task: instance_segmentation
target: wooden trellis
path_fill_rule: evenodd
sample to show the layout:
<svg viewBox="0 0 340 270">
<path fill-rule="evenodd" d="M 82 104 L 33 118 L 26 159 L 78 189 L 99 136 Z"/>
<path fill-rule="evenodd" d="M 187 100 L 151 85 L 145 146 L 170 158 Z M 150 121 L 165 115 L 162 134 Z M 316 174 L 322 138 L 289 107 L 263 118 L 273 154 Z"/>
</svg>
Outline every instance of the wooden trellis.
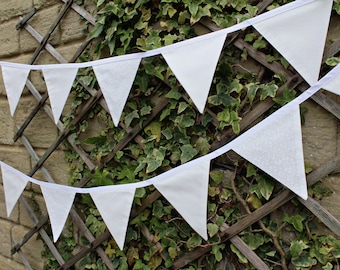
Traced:
<svg viewBox="0 0 340 270">
<path fill-rule="evenodd" d="M 97 167 L 101 168 L 114 157 L 115 153 L 121 150 L 132 140 L 141 141 L 140 133 L 146 125 L 150 123 L 168 104 L 168 99 L 164 96 L 158 97 L 152 112 L 144 122 L 142 126 L 126 127 L 120 122 L 120 126 L 127 131 L 125 136 L 115 147 L 109 155 L 104 158 L 99 165 L 94 163 L 85 151 L 70 137 L 71 127 L 76 125 L 86 118 L 87 112 L 96 104 L 100 104 L 107 112 L 108 110 L 100 89 L 93 89 L 83 85 L 91 96 L 82 106 L 75 118 L 65 128 L 61 121 L 58 122 L 59 136 L 40 158 L 25 135 L 25 130 L 39 111 L 44 110 L 49 117 L 53 119 L 51 108 L 46 102 L 48 98 L 48 93 L 41 95 L 29 79 L 25 85 L 38 102 L 24 122 L 17 129 L 14 141 L 20 140 L 36 163 L 28 175 L 33 176 L 39 169 L 48 182 L 55 182 L 45 166 L 46 161 L 62 142 L 66 140 L 80 156 L 91 171 Z M 70 217 L 90 244 L 82 248 L 69 260 L 65 262 L 43 227 L 48 221 L 48 215 L 38 219 L 25 198 L 21 196 L 20 201 L 29 215 L 34 225 L 28 233 L 19 241 L 12 246 L 12 254 L 17 253 L 20 257 L 27 269 L 32 269 L 21 249 L 31 237 L 38 233 L 60 265 L 59 269 L 68 269 L 73 266 L 87 254 L 95 251 L 109 269 L 115 269 L 110 259 L 100 245 L 111 237 L 108 230 L 95 239 L 75 209 L 71 208 Z M 224 224 L 219 228 L 219 235 L 222 242 L 231 241 L 247 258 L 257 269 L 269 269 L 267 265 L 242 241 L 238 234 L 264 217 L 293 199 L 295 195 L 287 190 L 278 195 L 255 211 L 248 213 L 242 220 L 231 226 Z M 85 10 L 69 0 L 62 0 L 64 4 L 57 18 L 43 37 L 29 25 L 29 20 L 34 14 L 35 10 L 20 20 L 17 29 L 23 28 L 35 38 L 39 44 L 29 63 L 33 65 L 40 53 L 44 50 L 48 51 L 59 63 L 67 63 L 65 59 L 49 42 L 49 38 L 67 12 L 72 8 L 87 20 L 90 24 L 94 24 L 95 18 Z M 299 75 L 285 69 L 278 62 L 268 63 L 264 54 L 255 50 L 240 37 L 238 32 L 228 36 L 227 42 L 229 46 L 235 46 L 241 50 L 246 49 L 250 57 L 263 67 L 277 74 L 282 72 L 288 81 L 277 90 L 277 95 L 281 95 L 285 87 L 304 91 L 308 87 Z M 340 236 L 340 222 L 329 213 L 317 202 L 311 198 L 306 201 L 300 200 L 304 205 L 338 236 Z M 249 127 L 274 105 L 273 100 L 267 99 L 252 109 L 252 111 L 244 115 L 240 125 L 241 131 Z M 309 187 L 337 169 L 340 165 L 340 156 L 317 168 L 307 178 Z M 197 248 L 174 261 L 173 269 L 181 269 L 194 260 L 210 252 L 212 247 L 206 246 Z M 318 93 L 311 97 L 318 104 L 340 119 L 340 106 L 322 93 Z M 132 210 L 131 218 L 138 216 L 148 205 L 162 196 L 157 190 L 150 194 L 138 208 Z M 212 151 L 232 140 L 235 136 L 231 129 L 226 129 L 220 139 L 212 144 Z M 160 243 L 154 241 L 154 237 L 148 230 L 146 226 L 142 226 L 143 236 L 157 248 L 159 253 L 164 252 Z M 340 40 L 327 47 L 324 59 L 339 52 L 340 48 Z M 70 62 L 75 62 L 90 43 L 87 38 L 74 54 Z M 214 31 L 218 30 L 214 24 L 207 20 L 202 20 L 198 22 L 209 31 Z M 260 14 L 272 1 L 261 1 L 258 7 Z M 79 187 L 83 186 L 90 180 L 85 177 L 78 183 Z"/>
</svg>

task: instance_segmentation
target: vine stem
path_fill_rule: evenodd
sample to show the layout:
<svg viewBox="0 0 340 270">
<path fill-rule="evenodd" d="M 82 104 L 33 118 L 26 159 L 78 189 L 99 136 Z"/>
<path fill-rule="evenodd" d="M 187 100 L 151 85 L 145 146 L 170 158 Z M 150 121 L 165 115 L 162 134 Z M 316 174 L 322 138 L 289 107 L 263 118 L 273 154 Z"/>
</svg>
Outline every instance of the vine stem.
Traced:
<svg viewBox="0 0 340 270">
<path fill-rule="evenodd" d="M 275 249 L 277 250 L 280 255 L 281 259 L 281 266 L 283 270 L 288 270 L 288 268 L 286 262 L 286 255 L 279 242 L 278 236 L 278 232 L 284 227 L 280 226 L 276 233 L 267 228 L 261 220 L 258 221 L 258 222 L 263 232 L 264 232 L 272 238 Z M 237 200 L 241 203 L 247 213 L 250 215 L 251 211 L 247 203 L 242 197 L 238 191 L 235 185 L 235 177 L 232 177 L 231 182 L 231 186 L 233 191 L 236 196 Z M 233 174 L 236 175 L 236 174 L 237 173 Z"/>
</svg>

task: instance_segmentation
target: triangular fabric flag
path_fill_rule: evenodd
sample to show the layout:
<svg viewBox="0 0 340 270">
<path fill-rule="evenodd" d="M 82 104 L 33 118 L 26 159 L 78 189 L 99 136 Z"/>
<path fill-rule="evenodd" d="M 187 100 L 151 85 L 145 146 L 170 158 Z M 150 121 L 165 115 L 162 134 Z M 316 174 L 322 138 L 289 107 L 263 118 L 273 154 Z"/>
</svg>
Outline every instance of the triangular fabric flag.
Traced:
<svg viewBox="0 0 340 270">
<path fill-rule="evenodd" d="M 219 35 L 182 46 L 170 51 L 163 52 L 162 54 L 167 63 L 192 100 L 201 114 L 203 113 L 218 60 L 226 38 L 226 34 L 224 35 Z M 184 45 L 187 42 L 183 42 Z"/>
<path fill-rule="evenodd" d="M 51 225 L 54 242 L 56 242 L 60 235 L 62 231 L 74 200 L 75 194 L 72 190 L 56 188 L 52 185 L 40 185 L 44 197 L 49 216 Z"/>
<path fill-rule="evenodd" d="M 9 217 L 15 205 L 22 193 L 26 186 L 28 182 L 28 177 L 20 172 L 16 172 L 16 170 L 11 170 L 5 167 L 6 166 L 1 166 L 2 177 L 4 189 L 7 214 L 8 218 Z"/>
<path fill-rule="evenodd" d="M 93 66 L 93 69 L 106 102 L 115 126 L 118 126 L 119 121 L 124 107 L 129 94 L 137 72 L 138 68 L 140 64 L 141 58 L 136 58 L 138 59 L 134 59 L 116 62 Z"/>
<path fill-rule="evenodd" d="M 338 74 L 326 84 L 323 86 L 321 87 L 324 89 L 335 94 L 340 95 L 340 74 Z"/>
<path fill-rule="evenodd" d="M 310 3 L 280 14 L 265 20 L 252 24 L 286 59 L 309 84 L 312 85 L 317 82 L 319 75 L 326 38 L 329 23 L 333 0 L 315 0 Z"/>
<path fill-rule="evenodd" d="M 94 202 L 109 230 L 111 234 L 115 240 L 118 246 L 121 250 L 123 249 L 126 235 L 127 227 L 128 223 L 135 192 L 135 188 L 133 187 L 129 189 L 119 190 L 114 190 L 95 192 L 97 191 L 89 192 Z"/>
<path fill-rule="evenodd" d="M 307 185 L 304 167 L 304 163 L 299 105 L 297 105 L 291 109 L 282 111 L 282 109 L 273 114 L 234 140 L 231 148 L 240 155 L 262 170 L 270 175 L 284 185 L 302 198 L 307 200 Z"/>
<path fill-rule="evenodd" d="M 29 69 L 2 66 L 2 72 L 4 84 L 6 91 L 9 104 L 10 110 L 11 115 L 13 116 L 21 95 L 23 91 L 25 85 L 30 71 Z"/>
<path fill-rule="evenodd" d="M 210 160 L 205 159 L 201 162 L 199 162 L 185 170 L 175 172 L 164 180 L 154 183 L 154 185 L 159 191 L 169 202 L 195 231 L 207 241 L 207 207 L 208 189 L 210 165 Z"/>
<path fill-rule="evenodd" d="M 51 105 L 54 120 L 56 125 L 57 124 L 70 92 L 77 73 L 79 68 L 63 68 L 61 69 L 43 69 L 42 72 L 44 76 Z"/>
</svg>

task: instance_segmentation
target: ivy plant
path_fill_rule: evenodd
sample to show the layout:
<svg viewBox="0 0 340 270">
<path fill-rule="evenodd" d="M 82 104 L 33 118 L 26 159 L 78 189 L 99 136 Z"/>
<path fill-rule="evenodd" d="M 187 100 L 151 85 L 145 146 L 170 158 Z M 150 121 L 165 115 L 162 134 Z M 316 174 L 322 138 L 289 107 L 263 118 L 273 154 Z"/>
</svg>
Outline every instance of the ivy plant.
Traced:
<svg viewBox="0 0 340 270">
<path fill-rule="evenodd" d="M 285 88 L 279 96 L 278 91 L 286 81 L 285 75 L 274 73 L 262 67 L 249 57 L 246 49 L 241 50 L 232 45 L 233 38 L 239 38 L 266 57 L 267 62 L 277 62 L 285 69 L 291 68 L 285 59 L 256 32 L 250 28 L 236 33 L 226 44 L 219 59 L 204 113 L 199 113 L 162 57 L 158 56 L 143 59 L 121 118 L 120 127 L 115 127 L 108 113 L 98 104 L 93 107 L 82 122 L 71 128 L 74 142 L 84 149 L 96 168 L 91 170 L 69 144 L 65 159 L 69 162 L 70 185 L 76 185 L 86 177 L 85 187 L 122 184 L 142 181 L 210 152 L 228 130 L 234 137 L 241 133 L 241 119 L 263 100 L 273 100 L 277 109 L 296 97 L 296 90 Z M 246 214 L 259 208 L 282 190 L 282 186 L 252 165 L 230 152 L 213 161 L 210 173 L 207 224 L 209 239 L 205 241 L 195 233 L 168 202 L 161 196 L 145 206 L 145 200 L 157 191 L 152 187 L 137 189 L 133 204 L 133 209 L 143 206 L 141 212 L 130 219 L 124 250 L 119 250 L 113 238 L 103 242 L 102 246 L 116 269 L 169 269 L 181 257 L 198 247 L 211 246 L 211 251 L 200 258 L 189 263 L 184 269 L 222 269 L 227 264 L 242 265 L 246 269 L 253 269 L 246 256 L 239 251 L 236 246 L 228 242 L 222 243 L 218 232 L 223 224 L 234 225 Z M 94 46 L 83 53 L 80 60 L 85 61 L 158 48 L 202 34 L 202 25 L 213 25 L 217 28 L 224 28 L 258 15 L 258 1 L 236 0 L 123 0 L 91 0 L 96 7 L 97 22 L 89 34 Z M 241 239 L 273 269 L 309 269 L 315 265 L 326 269 L 333 269 L 340 255 L 340 241 L 331 236 L 320 236 L 312 233 L 317 224 L 314 217 L 295 200 L 285 206 L 286 215 L 278 210 L 240 233 Z M 63 121 L 68 125 L 84 102 L 92 96 L 83 86 L 97 88 L 98 84 L 92 70 L 88 69 L 79 72 L 80 82 L 75 84 L 73 90 L 74 98 L 71 112 Z M 76 197 L 76 205 L 83 216 L 86 225 L 95 237 L 101 235 L 106 227 L 89 194 Z M 90 253 L 83 258 L 79 264 L 82 269 L 108 269 L 96 253 Z M 128 140 L 123 147 L 119 147 L 133 128 L 139 129 L 138 136 Z M 275 8 L 288 2 L 284 0 L 276 0 L 267 6 L 267 10 Z M 327 193 L 317 188 L 310 195 L 322 196 Z M 162 105 L 162 109 L 155 117 L 152 113 L 155 107 Z M 82 238 L 77 244 L 81 247 L 89 242 Z M 46 261 L 46 269 L 52 264 L 53 257 Z M 68 234 L 61 241 L 70 241 L 72 234 Z M 338 4 L 335 0 L 334 9 L 339 12 Z M 82 0 L 77 0 L 78 5 L 86 5 Z M 332 65 L 336 59 L 329 59 L 328 64 Z M 67 247 L 74 247 L 72 240 Z"/>
</svg>

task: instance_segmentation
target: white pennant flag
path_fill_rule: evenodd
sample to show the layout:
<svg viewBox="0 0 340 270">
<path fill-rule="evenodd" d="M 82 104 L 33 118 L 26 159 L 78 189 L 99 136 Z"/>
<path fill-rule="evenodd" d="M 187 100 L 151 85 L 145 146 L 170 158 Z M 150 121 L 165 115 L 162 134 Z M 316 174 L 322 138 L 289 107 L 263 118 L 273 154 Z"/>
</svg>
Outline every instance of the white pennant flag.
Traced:
<svg viewBox="0 0 340 270">
<path fill-rule="evenodd" d="M 330 16 L 333 0 L 316 0 L 305 5 L 277 15 L 268 19 L 252 24 L 275 48 L 276 48 L 310 85 L 312 85 L 317 82 L 319 75 Z"/>
<path fill-rule="evenodd" d="M 29 69 L 10 67 L 2 66 L 2 72 L 4 84 L 6 91 L 9 104 L 10 110 L 11 115 L 13 116 L 21 95 L 23 91 L 25 85 L 30 71 Z"/>
<path fill-rule="evenodd" d="M 133 200 L 135 192 L 135 188 L 133 187 L 129 189 L 119 190 L 114 190 L 109 191 L 105 190 L 98 192 L 98 191 L 89 192 L 94 202 L 109 230 L 111 234 L 115 240 L 118 246 L 122 251 L 124 245 L 129 218 Z"/>
<path fill-rule="evenodd" d="M 304 168 L 300 114 L 299 105 L 289 110 L 282 111 L 280 110 L 270 116 L 234 140 L 231 148 L 240 155 L 270 175 L 298 195 L 303 199 L 307 199 L 307 186 Z"/>
<path fill-rule="evenodd" d="M 208 189 L 210 165 L 210 160 L 203 160 L 202 162 L 198 162 L 185 170 L 182 170 L 171 175 L 161 181 L 154 183 L 154 185 L 160 192 L 179 213 L 194 230 L 206 240 L 207 240 L 207 205 Z"/>
<path fill-rule="evenodd" d="M 206 102 L 218 60 L 226 38 L 226 34 L 224 35 L 218 35 L 209 39 L 207 39 L 181 46 L 171 51 L 162 52 L 163 57 L 196 106 L 200 113 L 203 113 Z"/>
<path fill-rule="evenodd" d="M 74 200 L 75 194 L 72 190 L 67 190 L 56 188 L 52 185 L 40 185 L 44 197 L 49 216 L 51 225 L 54 242 L 56 242 L 60 235 L 62 231 Z"/>
<path fill-rule="evenodd" d="M 124 107 L 129 94 L 137 72 L 141 59 L 142 58 L 137 58 L 139 59 L 134 59 L 93 66 L 93 69 L 106 102 L 115 126 L 118 126 L 119 121 Z"/>
<path fill-rule="evenodd" d="M 335 94 L 340 95 L 340 74 L 334 76 L 327 84 L 322 87 L 324 89 Z"/>
<path fill-rule="evenodd" d="M 43 69 L 42 71 L 44 76 L 51 105 L 53 115 L 55 123 L 57 124 L 70 92 L 78 70 L 78 68 L 63 68 L 61 69 Z"/>
<path fill-rule="evenodd" d="M 26 186 L 28 182 L 28 177 L 20 172 L 13 169 L 11 170 L 4 166 L 1 166 L 2 178 L 4 187 L 7 216 L 9 217 L 15 205 L 22 193 Z"/>
</svg>

